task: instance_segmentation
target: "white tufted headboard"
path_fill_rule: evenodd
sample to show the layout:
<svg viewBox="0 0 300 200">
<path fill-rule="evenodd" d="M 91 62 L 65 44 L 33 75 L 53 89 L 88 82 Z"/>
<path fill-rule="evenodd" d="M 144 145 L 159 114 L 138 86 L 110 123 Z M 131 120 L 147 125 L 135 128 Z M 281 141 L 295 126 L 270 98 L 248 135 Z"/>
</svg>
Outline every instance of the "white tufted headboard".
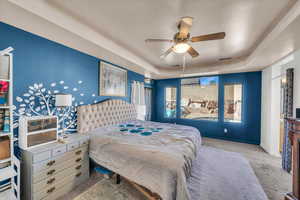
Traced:
<svg viewBox="0 0 300 200">
<path fill-rule="evenodd" d="M 133 120 L 137 118 L 136 110 L 134 105 L 122 100 L 111 99 L 96 104 L 79 106 L 77 109 L 77 131 L 80 133 L 86 133 L 97 128 L 120 123 L 129 120 Z"/>
</svg>

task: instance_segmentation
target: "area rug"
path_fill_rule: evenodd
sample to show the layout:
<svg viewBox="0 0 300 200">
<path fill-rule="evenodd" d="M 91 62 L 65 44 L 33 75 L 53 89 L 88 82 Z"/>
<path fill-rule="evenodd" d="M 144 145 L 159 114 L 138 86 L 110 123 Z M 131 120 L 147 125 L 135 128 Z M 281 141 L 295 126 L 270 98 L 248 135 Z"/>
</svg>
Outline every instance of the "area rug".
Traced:
<svg viewBox="0 0 300 200">
<path fill-rule="evenodd" d="M 115 184 L 115 180 L 113 179 L 106 179 L 104 178 L 98 182 L 86 191 L 73 199 L 76 200 L 146 200 L 142 194 L 141 194 L 136 190 L 130 184 L 123 180 L 122 180 L 120 184 Z"/>
</svg>

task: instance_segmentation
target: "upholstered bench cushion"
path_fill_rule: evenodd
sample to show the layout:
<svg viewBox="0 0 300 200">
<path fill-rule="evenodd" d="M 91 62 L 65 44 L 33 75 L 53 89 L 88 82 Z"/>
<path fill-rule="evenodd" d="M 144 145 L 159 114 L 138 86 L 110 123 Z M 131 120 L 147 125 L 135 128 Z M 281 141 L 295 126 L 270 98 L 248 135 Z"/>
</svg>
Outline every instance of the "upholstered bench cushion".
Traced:
<svg viewBox="0 0 300 200">
<path fill-rule="evenodd" d="M 244 157 L 237 153 L 228 152 L 210 147 L 203 146 L 199 151 L 198 156 L 193 164 L 192 175 L 188 181 L 188 186 L 192 200 L 266 200 L 268 199 L 262 188 L 249 163 Z"/>
</svg>

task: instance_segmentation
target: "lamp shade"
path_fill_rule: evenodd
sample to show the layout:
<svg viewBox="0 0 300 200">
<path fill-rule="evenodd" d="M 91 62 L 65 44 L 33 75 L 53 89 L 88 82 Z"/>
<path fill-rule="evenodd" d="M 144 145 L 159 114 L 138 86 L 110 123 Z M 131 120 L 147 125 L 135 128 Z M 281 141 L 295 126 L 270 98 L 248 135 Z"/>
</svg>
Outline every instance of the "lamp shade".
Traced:
<svg viewBox="0 0 300 200">
<path fill-rule="evenodd" d="M 72 95 L 70 94 L 56 94 L 55 97 L 55 106 L 59 107 L 63 107 L 72 106 Z"/>
</svg>

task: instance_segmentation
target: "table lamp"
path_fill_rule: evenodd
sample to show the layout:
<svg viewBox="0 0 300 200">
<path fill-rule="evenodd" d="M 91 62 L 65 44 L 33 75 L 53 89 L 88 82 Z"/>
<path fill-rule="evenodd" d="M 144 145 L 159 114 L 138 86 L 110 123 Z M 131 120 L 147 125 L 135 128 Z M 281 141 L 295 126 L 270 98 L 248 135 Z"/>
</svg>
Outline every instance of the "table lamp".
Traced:
<svg viewBox="0 0 300 200">
<path fill-rule="evenodd" d="M 59 93 L 61 94 L 56 94 L 55 97 L 55 106 L 58 107 L 64 108 L 67 107 L 71 107 L 72 105 L 72 95 L 70 94 L 65 94 Z M 65 130 L 64 125 L 64 120 L 63 118 L 62 124 L 62 128 L 63 132 L 62 133 L 63 137 L 65 135 L 64 132 L 65 134 L 64 128 Z"/>
</svg>

